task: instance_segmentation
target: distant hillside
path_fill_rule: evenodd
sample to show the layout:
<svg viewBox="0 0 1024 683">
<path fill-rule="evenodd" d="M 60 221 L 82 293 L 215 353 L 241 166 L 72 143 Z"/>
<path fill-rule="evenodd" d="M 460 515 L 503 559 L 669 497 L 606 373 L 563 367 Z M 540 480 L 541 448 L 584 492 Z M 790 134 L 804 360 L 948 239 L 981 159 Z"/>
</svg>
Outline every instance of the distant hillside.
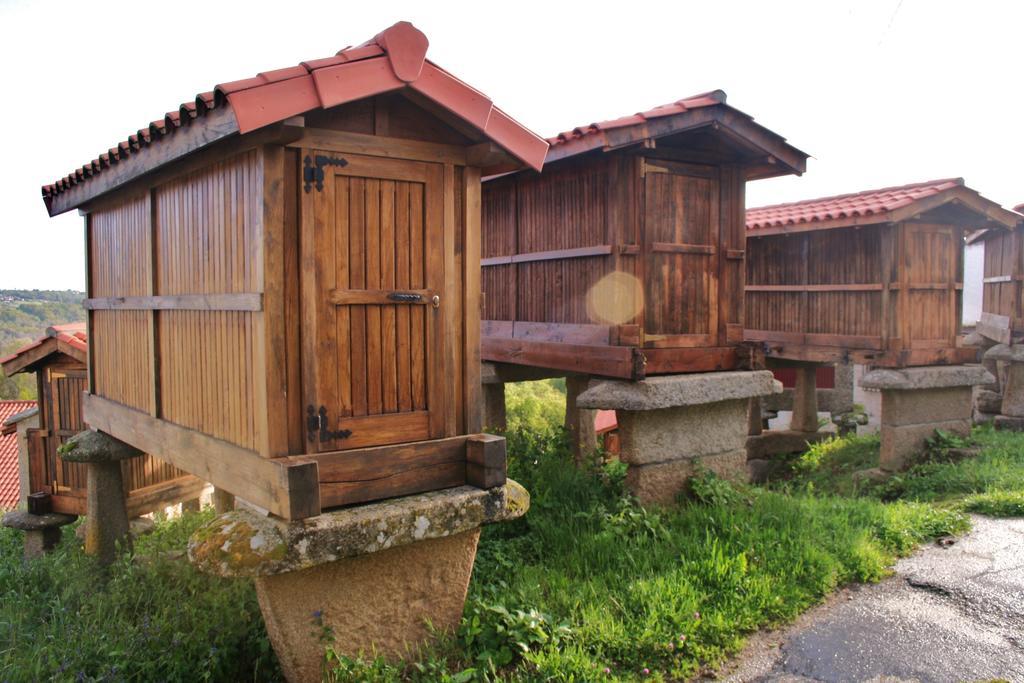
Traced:
<svg viewBox="0 0 1024 683">
<path fill-rule="evenodd" d="M 81 305 L 85 293 L 71 290 L 0 290 L 0 357 L 6 356 L 43 335 L 46 328 L 52 325 L 85 320 L 85 312 Z M 35 384 L 31 376 L 18 375 L 13 378 L 5 378 L 0 372 L 0 399 L 35 399 Z"/>
</svg>

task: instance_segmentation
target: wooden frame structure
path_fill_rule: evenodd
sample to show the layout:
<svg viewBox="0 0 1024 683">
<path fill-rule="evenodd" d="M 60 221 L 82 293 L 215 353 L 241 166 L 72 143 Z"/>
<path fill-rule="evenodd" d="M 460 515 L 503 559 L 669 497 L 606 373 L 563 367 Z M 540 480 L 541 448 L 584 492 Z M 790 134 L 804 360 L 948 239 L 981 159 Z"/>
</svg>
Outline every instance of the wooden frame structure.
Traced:
<svg viewBox="0 0 1024 683">
<path fill-rule="evenodd" d="M 553 138 L 543 173 L 521 172 L 488 180 L 483 188 L 483 285 L 485 294 L 482 353 L 484 360 L 550 369 L 553 374 L 575 373 L 632 379 L 651 375 L 731 369 L 741 364 L 737 345 L 742 341 L 744 233 L 743 229 L 744 189 L 746 180 L 803 172 L 807 156 L 726 103 L 725 94 L 716 90 L 636 115 L 575 129 Z"/>
<path fill-rule="evenodd" d="M 86 514 L 86 465 L 65 462 L 57 455 L 57 449 L 66 439 L 84 429 L 81 398 L 87 379 L 87 342 L 84 325 L 71 324 L 50 327 L 45 337 L 1 361 L 4 372 L 9 376 L 21 372 L 36 373 L 39 412 L 38 427 L 27 429 L 29 468 L 29 493 L 49 493 L 53 512 L 78 515 Z M 126 507 L 130 517 L 139 516 L 179 502 L 196 498 L 205 486 L 205 482 L 147 454 L 123 462 L 122 467 L 126 490 Z"/>
<path fill-rule="evenodd" d="M 479 223 L 481 174 L 541 165 L 548 146 L 477 92 L 425 58 L 427 39 L 403 21 L 361 45 L 329 57 L 216 87 L 42 192 L 51 215 L 79 207 L 86 220 L 88 316 L 90 330 L 89 385 L 84 404 L 87 423 L 283 517 L 293 519 L 317 515 L 325 508 L 470 483 L 492 482 L 495 467 L 504 476 L 504 443 L 479 434 Z"/>
<path fill-rule="evenodd" d="M 988 229 L 975 234 L 968 240 L 971 244 L 980 242 L 984 244 L 983 298 L 982 313 L 976 328 L 978 333 L 996 342 L 1006 344 L 1019 342 L 1024 335 L 1024 298 L 1021 293 L 1024 280 L 1024 216 L 1020 215 L 1024 210 L 1024 203 L 1015 207 L 1018 223 L 1012 231 L 1001 229 Z"/>
<path fill-rule="evenodd" d="M 1004 230 L 1016 222 L 1014 215 L 965 186 L 962 179 L 949 179 L 753 209 L 747 212 L 746 340 L 762 344 L 767 357 L 794 361 L 833 362 L 846 359 L 875 366 L 895 367 L 974 362 L 977 349 L 958 345 L 962 304 L 964 231 L 994 226 Z"/>
</svg>

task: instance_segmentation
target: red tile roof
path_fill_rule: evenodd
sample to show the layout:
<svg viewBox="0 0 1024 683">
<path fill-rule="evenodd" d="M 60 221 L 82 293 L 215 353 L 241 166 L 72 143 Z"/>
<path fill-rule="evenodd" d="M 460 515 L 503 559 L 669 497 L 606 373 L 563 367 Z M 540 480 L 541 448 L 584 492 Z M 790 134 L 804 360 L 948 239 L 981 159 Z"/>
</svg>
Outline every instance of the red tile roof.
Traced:
<svg viewBox="0 0 1024 683">
<path fill-rule="evenodd" d="M 746 214 L 746 227 L 748 231 L 756 231 L 760 229 L 808 224 L 823 224 L 837 219 L 868 218 L 868 223 L 885 221 L 883 215 L 921 200 L 964 185 L 963 178 L 951 178 L 924 182 L 801 201 L 747 209 Z"/>
<path fill-rule="evenodd" d="M 617 413 L 613 410 L 598 410 L 595 416 L 595 421 L 594 426 L 596 434 L 602 434 L 617 429 Z"/>
<path fill-rule="evenodd" d="M 17 432 L 6 435 L 0 434 L 0 509 L 12 509 L 19 503 L 20 495 L 20 486 Z M 0 428 L 10 417 L 27 410 L 36 407 L 36 401 L 5 400 L 0 402 Z"/>
<path fill-rule="evenodd" d="M 211 91 L 198 94 L 193 102 L 184 103 L 69 175 L 42 188 L 43 198 L 51 198 L 199 119 L 213 110 L 226 106 L 233 112 L 240 133 L 244 134 L 314 109 L 330 107 L 387 92 L 409 87 L 464 119 L 497 144 L 527 165 L 539 170 L 548 151 L 545 141 L 518 123 L 497 107 L 483 94 L 467 85 L 425 58 L 428 42 L 426 36 L 408 22 L 398 22 L 362 45 L 343 49 L 331 57 L 303 62 L 296 66 L 263 72 L 251 78 L 220 84 Z"/>
<path fill-rule="evenodd" d="M 76 322 L 52 326 L 47 329 L 45 335 L 8 356 L 0 359 L 0 364 L 6 364 L 35 349 L 52 339 L 56 340 L 58 346 L 83 360 L 88 349 L 88 342 L 85 322 Z"/>
<path fill-rule="evenodd" d="M 604 131 L 645 123 L 657 118 L 679 114 L 694 109 L 722 104 L 726 103 L 726 94 L 720 90 L 709 92 L 689 97 L 639 113 L 606 121 L 592 123 L 586 126 L 577 127 L 547 139 L 553 149 L 557 146 L 570 144 L 585 137 L 597 134 Z"/>
</svg>

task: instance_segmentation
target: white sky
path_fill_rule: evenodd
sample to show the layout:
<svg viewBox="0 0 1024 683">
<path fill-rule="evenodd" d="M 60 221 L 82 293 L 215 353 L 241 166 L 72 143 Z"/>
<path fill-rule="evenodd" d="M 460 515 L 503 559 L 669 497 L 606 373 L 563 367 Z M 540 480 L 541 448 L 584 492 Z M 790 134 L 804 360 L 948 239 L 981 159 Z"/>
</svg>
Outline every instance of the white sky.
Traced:
<svg viewBox="0 0 1024 683">
<path fill-rule="evenodd" d="M 506 111 L 542 135 L 644 109 L 707 90 L 724 89 L 731 103 L 812 156 L 805 176 L 750 183 L 749 206 L 957 175 L 988 197 L 1009 207 L 1024 200 L 1021 160 L 1024 156 L 1021 28 L 1024 24 L 1024 3 L 915 0 L 836 2 L 493 2 L 220 2 L 186 3 L 0 0 L 0 146 L 6 157 L 0 167 L 0 196 L 4 209 L 0 226 L 0 288 L 84 288 L 81 218 L 74 214 L 48 219 L 38 188 L 83 164 L 145 124 L 215 84 L 333 54 L 338 48 L 362 42 L 399 19 L 412 20 L 432 41 L 428 56 L 489 96 Z"/>
</svg>

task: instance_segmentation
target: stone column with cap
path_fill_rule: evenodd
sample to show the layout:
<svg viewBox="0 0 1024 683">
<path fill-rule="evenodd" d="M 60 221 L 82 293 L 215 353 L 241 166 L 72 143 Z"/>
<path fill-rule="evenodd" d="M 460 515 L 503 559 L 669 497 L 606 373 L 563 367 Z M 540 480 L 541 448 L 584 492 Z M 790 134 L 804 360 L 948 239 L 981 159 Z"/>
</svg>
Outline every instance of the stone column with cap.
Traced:
<svg viewBox="0 0 1024 683">
<path fill-rule="evenodd" d="M 578 396 L 577 404 L 584 408 L 616 410 L 620 436 L 620 458 L 628 464 L 626 483 L 642 504 L 672 504 L 683 489 L 688 479 L 703 467 L 725 478 L 745 481 L 749 479 L 746 450 L 749 399 L 780 392 L 782 388 L 769 371 L 732 371 L 651 377 L 640 381 L 595 380 Z"/>
<path fill-rule="evenodd" d="M 998 414 L 993 416 L 993 421 L 997 429 L 1024 431 L 1024 344 L 998 344 L 990 348 L 983 356 L 983 362 L 1005 366 L 1005 380 L 1002 384 L 998 404 Z M 983 407 L 994 408 L 996 404 L 993 396 L 979 395 L 980 400 L 989 399 L 991 404 Z"/>
<path fill-rule="evenodd" d="M 923 451 L 926 440 L 938 430 L 966 436 L 970 433 L 972 422 L 972 391 L 974 386 L 988 384 L 994 381 L 993 376 L 980 365 L 960 365 L 956 366 L 929 366 L 898 369 L 873 369 L 863 376 L 860 383 L 864 389 L 880 391 L 882 400 L 880 469 L 882 473 L 898 472 L 910 466 Z"/>
<path fill-rule="evenodd" d="M 85 549 L 86 553 L 97 557 L 100 564 L 107 565 L 114 561 L 118 542 L 128 547 L 131 542 L 121 461 L 143 455 L 142 451 L 103 432 L 87 430 L 74 435 L 60 447 L 59 454 L 65 461 L 86 463 L 87 469 L 87 495 Z"/>
<path fill-rule="evenodd" d="M 36 514 L 19 510 L 6 513 L 2 519 L 2 526 L 23 531 L 25 535 L 24 542 L 24 556 L 26 560 L 30 560 L 49 552 L 57 546 L 62 536 L 61 527 L 74 522 L 77 516 L 48 512 L 50 513 Z"/>
<path fill-rule="evenodd" d="M 832 433 L 819 431 L 817 376 L 818 363 L 786 361 L 775 366 L 795 369 L 796 380 L 792 395 L 792 417 L 789 428 L 784 430 L 769 430 L 750 434 L 746 446 L 752 479 L 759 482 L 767 479 L 785 464 L 779 457 L 806 451 L 809 444 L 828 438 Z M 782 403 L 777 398 L 769 400 L 781 407 Z"/>
<path fill-rule="evenodd" d="M 325 642 L 319 636 L 329 633 L 336 653 L 353 657 L 375 653 L 393 661 L 407 658 L 422 646 L 456 630 L 461 619 L 482 525 L 517 519 L 529 509 L 529 494 L 517 483 L 509 479 L 503 485 L 488 489 L 465 486 L 330 511 L 304 520 L 288 522 L 239 505 L 237 510 L 220 516 L 191 536 L 188 552 L 190 560 L 200 570 L 220 576 L 253 577 L 267 631 L 287 679 L 290 683 L 320 681 Z"/>
</svg>

